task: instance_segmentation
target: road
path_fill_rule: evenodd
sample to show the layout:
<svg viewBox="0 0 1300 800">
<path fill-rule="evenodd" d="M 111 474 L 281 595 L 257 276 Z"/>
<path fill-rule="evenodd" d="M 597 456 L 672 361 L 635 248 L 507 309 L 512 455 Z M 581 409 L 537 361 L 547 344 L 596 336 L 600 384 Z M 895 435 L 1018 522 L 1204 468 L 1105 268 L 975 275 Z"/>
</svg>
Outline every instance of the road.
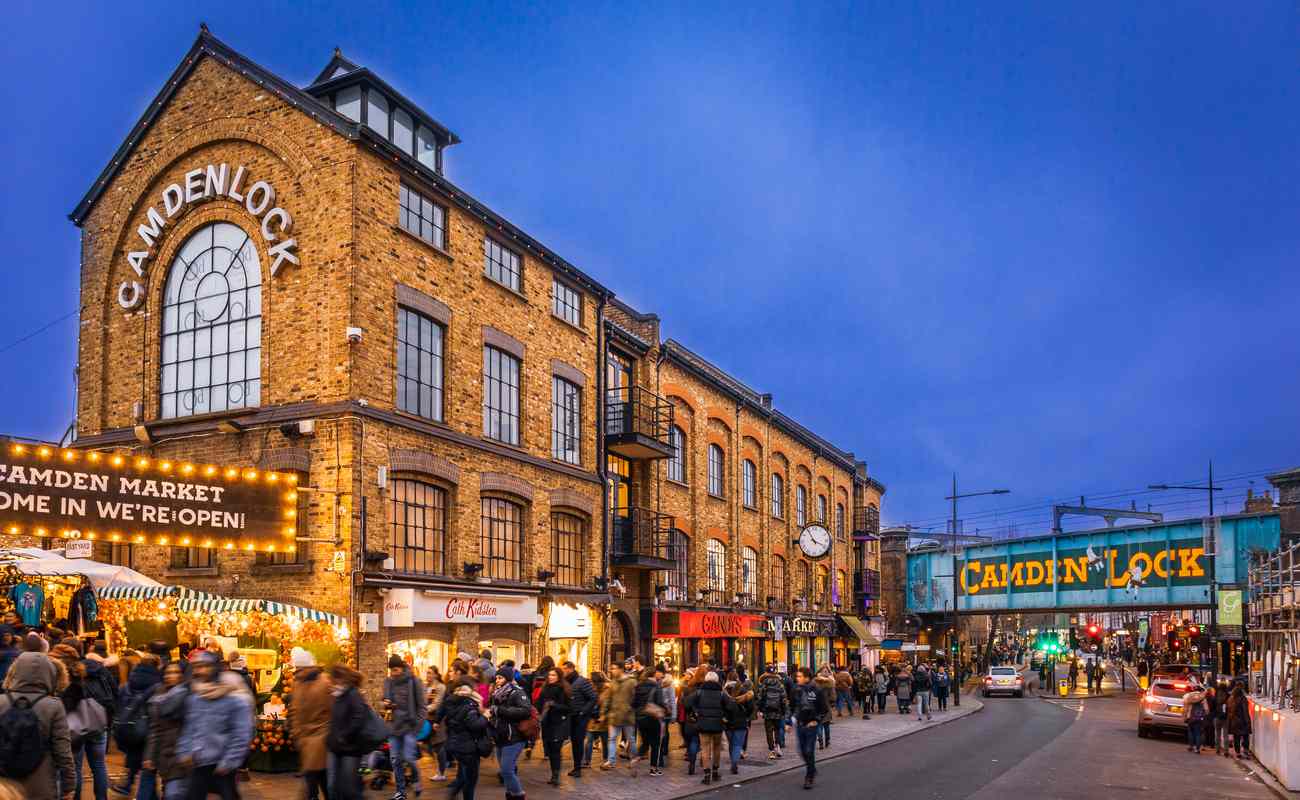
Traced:
<svg viewBox="0 0 1300 800">
<path fill-rule="evenodd" d="M 1068 698 L 1062 700 L 989 698 L 982 712 L 952 723 L 826 762 L 820 767 L 816 788 L 806 796 L 852 797 L 867 800 L 1002 800 L 1009 797 L 1051 800 L 1097 800 L 1154 792 L 1157 797 L 1212 797 L 1218 800 L 1262 800 L 1275 797 L 1269 788 L 1234 761 L 1211 754 L 1191 755 L 1176 736 L 1147 740 L 1136 737 L 1134 700 L 1132 696 Z M 753 800 L 780 800 L 801 795 L 802 772 L 791 772 L 712 792 L 701 797 Z"/>
</svg>

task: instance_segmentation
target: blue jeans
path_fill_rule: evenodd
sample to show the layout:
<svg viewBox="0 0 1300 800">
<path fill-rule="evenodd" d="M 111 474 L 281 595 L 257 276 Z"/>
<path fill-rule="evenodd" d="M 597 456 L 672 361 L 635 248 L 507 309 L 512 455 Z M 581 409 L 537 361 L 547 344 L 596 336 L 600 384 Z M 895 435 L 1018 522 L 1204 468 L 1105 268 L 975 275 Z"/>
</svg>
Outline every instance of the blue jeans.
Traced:
<svg viewBox="0 0 1300 800">
<path fill-rule="evenodd" d="M 498 747 L 498 755 L 499 771 L 503 779 L 506 793 L 510 795 L 524 795 L 524 790 L 520 782 L 517 771 L 517 761 L 524 748 L 524 742 L 520 741 L 507 745 Z"/>
<path fill-rule="evenodd" d="M 152 770 L 145 769 L 141 771 L 139 778 L 139 784 L 136 796 L 136 800 L 158 800 L 156 773 Z"/>
<path fill-rule="evenodd" d="M 782 718 L 776 732 L 777 744 L 783 751 L 786 747 L 786 727 L 791 724 L 791 718 Z"/>
<path fill-rule="evenodd" d="M 72 754 L 75 767 L 76 784 L 73 788 L 73 800 L 80 800 L 83 777 L 83 753 L 90 766 L 93 778 L 94 800 L 107 800 L 108 786 L 108 777 L 105 758 L 107 739 L 106 732 L 101 731 L 87 736 L 72 748 Z"/>
<path fill-rule="evenodd" d="M 745 739 L 745 730 L 727 730 L 726 735 L 729 747 L 729 753 L 730 765 L 734 767 L 738 766 L 741 759 L 741 754 L 744 749 Z"/>
<path fill-rule="evenodd" d="M 930 717 L 930 693 L 927 691 L 918 691 L 913 699 L 916 704 L 917 718 L 919 721 L 923 716 Z"/>
<path fill-rule="evenodd" d="M 804 725 L 796 725 L 796 735 L 800 754 L 805 764 L 805 778 L 814 778 L 817 772 L 815 763 L 816 757 L 818 726 L 812 727 Z"/>
<path fill-rule="evenodd" d="M 408 762 L 412 769 L 414 785 L 418 791 L 421 779 L 418 766 L 419 758 L 419 745 L 415 732 L 388 737 L 388 741 L 396 789 L 398 793 L 405 794 L 406 786 L 406 774 L 403 764 Z"/>
<path fill-rule="evenodd" d="M 845 706 L 851 715 L 854 710 L 854 706 L 851 694 L 849 690 L 841 689 L 836 690 L 835 710 L 838 712 Z"/>
<path fill-rule="evenodd" d="M 1200 748 L 1202 745 L 1202 725 L 1201 721 L 1189 721 L 1187 725 L 1187 736 L 1189 748 L 1191 747 Z"/>
<path fill-rule="evenodd" d="M 182 800 L 187 792 L 188 785 L 185 778 L 178 778 L 166 781 L 163 785 L 163 796 L 164 800 Z"/>
<path fill-rule="evenodd" d="M 683 735 L 686 741 L 687 759 L 688 764 L 695 764 L 701 748 L 701 740 L 697 731 L 687 735 Z"/>
<path fill-rule="evenodd" d="M 601 754 L 602 760 L 607 760 L 608 756 L 609 746 L 608 731 L 597 731 L 589 730 L 587 736 L 584 755 L 583 765 L 588 766 L 591 764 L 594 750 L 594 744 L 598 739 L 601 743 Z"/>
<path fill-rule="evenodd" d="M 609 740 L 608 744 L 609 752 L 607 763 L 611 766 L 615 765 L 617 758 L 617 747 L 620 733 L 627 744 L 627 752 L 630 757 L 635 757 L 636 731 L 635 725 L 629 724 L 627 725 L 610 725 L 608 733 Z"/>
<path fill-rule="evenodd" d="M 818 724 L 816 731 L 818 741 L 822 742 L 823 746 L 829 747 L 830 741 L 830 722 L 823 722 Z"/>
</svg>

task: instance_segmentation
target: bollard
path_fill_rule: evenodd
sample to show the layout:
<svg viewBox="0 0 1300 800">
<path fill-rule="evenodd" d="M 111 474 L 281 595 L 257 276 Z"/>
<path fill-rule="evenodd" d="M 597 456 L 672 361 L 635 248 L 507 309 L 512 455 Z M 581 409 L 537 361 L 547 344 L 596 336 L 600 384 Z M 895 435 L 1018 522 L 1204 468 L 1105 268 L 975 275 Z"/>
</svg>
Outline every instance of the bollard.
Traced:
<svg viewBox="0 0 1300 800">
<path fill-rule="evenodd" d="M 1061 697 L 1069 696 L 1069 687 L 1068 680 L 1064 679 L 1058 679 L 1058 692 Z"/>
</svg>

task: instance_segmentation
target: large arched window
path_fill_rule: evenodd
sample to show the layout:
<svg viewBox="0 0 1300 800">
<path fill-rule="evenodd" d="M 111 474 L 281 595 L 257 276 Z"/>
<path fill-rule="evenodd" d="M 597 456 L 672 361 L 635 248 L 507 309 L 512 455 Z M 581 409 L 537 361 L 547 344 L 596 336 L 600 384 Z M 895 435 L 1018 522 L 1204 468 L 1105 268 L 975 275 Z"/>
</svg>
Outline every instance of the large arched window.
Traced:
<svg viewBox="0 0 1300 800">
<path fill-rule="evenodd" d="M 751 509 L 757 509 L 757 475 L 756 466 L 753 461 L 746 459 L 743 463 L 742 498 L 744 506 Z"/>
<path fill-rule="evenodd" d="M 777 602 L 784 602 L 788 595 L 786 583 L 786 563 L 784 557 L 775 554 L 772 559 L 770 594 Z"/>
<path fill-rule="evenodd" d="M 168 270 L 164 292 L 160 390 L 160 417 L 173 418 L 259 406 L 261 389 L 261 273 L 257 250 L 247 233 L 231 223 L 217 222 L 200 227 L 184 243 Z"/>
<path fill-rule="evenodd" d="M 746 546 L 742 549 L 741 572 L 741 593 L 746 596 L 745 602 L 751 604 L 753 603 L 758 594 L 758 553 L 754 548 Z"/>
<path fill-rule="evenodd" d="M 665 591 L 664 600 L 674 602 L 685 602 L 688 598 L 689 539 L 681 530 L 674 529 L 669 533 L 667 557 L 675 563 L 673 568 L 659 573 L 662 585 L 666 587 Z"/>
<path fill-rule="evenodd" d="M 707 541 L 706 559 L 708 590 L 714 592 L 726 592 L 726 546 L 721 540 L 711 539 Z"/>
<path fill-rule="evenodd" d="M 710 444 L 708 450 L 708 491 L 711 495 L 722 497 L 724 493 L 724 456 L 722 448 L 715 444 Z"/>
<path fill-rule="evenodd" d="M 827 497 L 823 494 L 819 494 L 817 497 L 817 520 L 821 525 L 826 525 L 828 521 L 827 516 Z"/>
<path fill-rule="evenodd" d="M 845 506 L 841 503 L 836 503 L 835 529 L 836 537 L 842 541 L 845 537 Z"/>
<path fill-rule="evenodd" d="M 519 581 L 522 575 L 523 537 L 523 507 L 516 503 L 493 497 L 483 497 L 481 501 L 481 560 L 483 565 L 482 576 L 490 578 Z"/>
<path fill-rule="evenodd" d="M 669 431 L 670 445 L 675 449 L 668 461 L 668 479 L 680 482 L 686 482 L 686 455 L 685 451 L 686 437 L 684 431 L 679 426 L 673 426 Z"/>
</svg>

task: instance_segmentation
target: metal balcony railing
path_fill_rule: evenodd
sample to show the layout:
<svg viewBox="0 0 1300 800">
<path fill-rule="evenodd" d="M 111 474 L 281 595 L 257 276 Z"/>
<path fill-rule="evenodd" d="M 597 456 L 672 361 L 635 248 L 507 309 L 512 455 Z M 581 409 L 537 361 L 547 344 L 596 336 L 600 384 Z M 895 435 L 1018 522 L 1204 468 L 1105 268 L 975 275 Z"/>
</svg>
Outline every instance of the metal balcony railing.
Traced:
<svg viewBox="0 0 1300 800">
<path fill-rule="evenodd" d="M 614 510 L 612 553 L 612 564 L 624 567 L 663 570 L 674 568 L 676 562 L 676 556 L 670 535 L 674 525 L 674 518 L 670 515 L 638 507 L 626 507 Z"/>
<path fill-rule="evenodd" d="M 671 437 L 673 422 L 673 406 L 664 399 L 650 391 L 634 386 L 607 390 L 605 405 L 605 433 L 607 449 L 615 454 L 634 459 L 653 459 L 671 457 L 674 453 Z"/>
<path fill-rule="evenodd" d="M 880 574 L 878 570 L 870 569 L 861 569 L 854 572 L 853 582 L 854 590 L 859 596 L 873 599 L 880 597 Z"/>
<path fill-rule="evenodd" d="M 879 509 L 873 506 L 856 507 L 853 512 L 853 535 L 879 535 L 880 527 Z"/>
</svg>

